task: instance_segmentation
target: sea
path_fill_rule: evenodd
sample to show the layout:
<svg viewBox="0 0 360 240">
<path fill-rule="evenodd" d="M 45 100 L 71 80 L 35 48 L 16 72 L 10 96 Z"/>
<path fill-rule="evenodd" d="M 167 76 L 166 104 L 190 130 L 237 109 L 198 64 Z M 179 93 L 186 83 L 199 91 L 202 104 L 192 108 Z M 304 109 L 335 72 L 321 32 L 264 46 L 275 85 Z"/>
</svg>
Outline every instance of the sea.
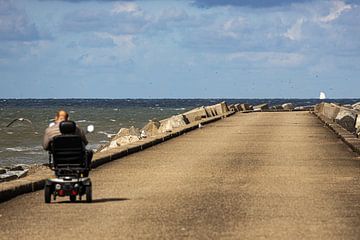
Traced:
<svg viewBox="0 0 360 240">
<path fill-rule="evenodd" d="M 54 119 L 55 114 L 59 110 L 64 110 L 68 112 L 71 120 L 74 120 L 78 126 L 85 129 L 89 125 L 95 125 L 95 131 L 87 135 L 89 142 L 88 148 L 95 150 L 108 143 L 112 136 L 116 134 L 120 128 L 127 128 L 133 126 L 141 129 L 149 120 L 154 119 L 160 120 L 174 115 L 179 114 L 200 106 L 212 105 L 225 100 L 228 104 L 237 103 L 248 103 L 254 105 L 262 103 L 267 103 L 270 105 L 275 105 L 290 102 L 297 106 L 302 106 L 313 105 L 319 103 L 320 99 L 0 99 L 0 167 L 12 166 L 18 164 L 42 164 L 48 162 L 48 153 L 42 149 L 42 140 L 44 131 Z M 335 102 L 343 104 L 352 104 L 360 101 L 360 99 L 327 99 L 328 102 Z M 11 126 L 7 127 L 9 123 L 18 118 L 24 118 L 31 121 L 15 121 Z"/>
</svg>

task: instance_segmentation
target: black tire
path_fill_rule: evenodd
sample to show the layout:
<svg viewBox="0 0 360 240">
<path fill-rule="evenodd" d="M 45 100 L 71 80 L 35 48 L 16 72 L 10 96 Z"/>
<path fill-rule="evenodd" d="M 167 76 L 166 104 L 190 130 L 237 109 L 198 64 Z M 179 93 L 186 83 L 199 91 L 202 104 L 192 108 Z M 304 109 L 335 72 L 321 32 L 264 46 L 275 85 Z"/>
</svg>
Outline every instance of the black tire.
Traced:
<svg viewBox="0 0 360 240">
<path fill-rule="evenodd" d="M 46 203 L 50 203 L 51 201 L 51 193 L 52 195 L 51 190 L 51 186 L 45 186 L 44 194 L 45 202 Z"/>
<path fill-rule="evenodd" d="M 91 186 L 87 186 L 85 187 L 86 201 L 87 203 L 91 203 L 92 201 L 92 188 Z"/>
<path fill-rule="evenodd" d="M 70 201 L 72 202 L 76 202 L 76 195 L 70 195 Z"/>
</svg>

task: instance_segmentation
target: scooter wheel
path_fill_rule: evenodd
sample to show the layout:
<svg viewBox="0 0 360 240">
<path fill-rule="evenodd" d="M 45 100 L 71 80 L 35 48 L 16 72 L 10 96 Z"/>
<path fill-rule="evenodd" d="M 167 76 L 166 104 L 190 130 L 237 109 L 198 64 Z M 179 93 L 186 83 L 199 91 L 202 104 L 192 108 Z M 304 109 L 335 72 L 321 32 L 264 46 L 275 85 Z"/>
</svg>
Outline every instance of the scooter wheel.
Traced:
<svg viewBox="0 0 360 240">
<path fill-rule="evenodd" d="M 76 200 L 76 195 L 70 195 L 70 200 L 71 202 L 75 202 Z"/>
<path fill-rule="evenodd" d="M 92 203 L 92 187 L 90 186 L 86 186 L 85 190 L 86 198 L 86 202 L 90 203 L 91 201 Z"/>
<path fill-rule="evenodd" d="M 45 202 L 46 203 L 50 203 L 51 201 L 51 187 L 49 186 L 45 186 L 44 194 Z"/>
</svg>

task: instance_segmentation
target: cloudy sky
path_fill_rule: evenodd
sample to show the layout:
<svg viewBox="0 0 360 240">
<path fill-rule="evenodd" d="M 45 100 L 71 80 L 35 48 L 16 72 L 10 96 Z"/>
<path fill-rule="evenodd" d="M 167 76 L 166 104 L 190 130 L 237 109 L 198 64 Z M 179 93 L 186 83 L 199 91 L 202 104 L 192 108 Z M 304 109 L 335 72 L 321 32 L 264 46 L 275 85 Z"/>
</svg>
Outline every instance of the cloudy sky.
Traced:
<svg viewBox="0 0 360 240">
<path fill-rule="evenodd" d="M 0 0 L 0 98 L 216 98 L 317 98 L 320 91 L 325 91 L 329 97 L 337 98 L 348 97 L 360 97 L 360 1 L 356 0 L 261 0 L 137 0 L 130 1 L 94 0 Z"/>
</svg>

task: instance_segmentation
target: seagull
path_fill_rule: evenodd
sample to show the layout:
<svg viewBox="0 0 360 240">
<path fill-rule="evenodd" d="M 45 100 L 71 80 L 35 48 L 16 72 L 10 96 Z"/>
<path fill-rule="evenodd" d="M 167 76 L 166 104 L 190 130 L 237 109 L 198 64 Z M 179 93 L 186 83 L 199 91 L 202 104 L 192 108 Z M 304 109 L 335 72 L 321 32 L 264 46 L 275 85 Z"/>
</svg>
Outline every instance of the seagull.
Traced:
<svg viewBox="0 0 360 240">
<path fill-rule="evenodd" d="M 6 127 L 9 127 L 10 126 L 17 121 L 25 122 L 23 121 L 25 121 L 31 124 L 32 126 L 32 122 L 28 119 L 24 118 L 18 118 L 16 119 L 15 119 L 9 123 Z"/>
</svg>

